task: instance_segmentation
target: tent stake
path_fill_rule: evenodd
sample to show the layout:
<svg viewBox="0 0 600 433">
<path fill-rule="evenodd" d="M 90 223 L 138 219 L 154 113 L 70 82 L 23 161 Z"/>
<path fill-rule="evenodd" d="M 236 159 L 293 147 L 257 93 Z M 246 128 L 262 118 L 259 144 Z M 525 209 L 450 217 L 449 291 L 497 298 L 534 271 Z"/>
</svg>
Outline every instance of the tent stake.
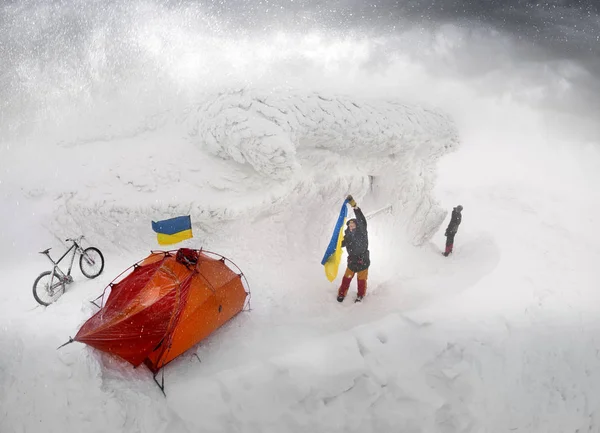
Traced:
<svg viewBox="0 0 600 433">
<path fill-rule="evenodd" d="M 58 347 L 57 350 L 67 345 L 68 344 L 72 343 L 74 341 L 72 337 L 70 337 L 68 342 L 65 343 Z"/>
<path fill-rule="evenodd" d="M 166 394 L 164 390 L 164 368 L 161 370 L 162 374 L 161 383 L 158 382 L 156 378 L 157 374 L 154 375 L 153 378 L 155 382 L 161 390 L 163 394 L 165 397 L 166 399 Z"/>
</svg>

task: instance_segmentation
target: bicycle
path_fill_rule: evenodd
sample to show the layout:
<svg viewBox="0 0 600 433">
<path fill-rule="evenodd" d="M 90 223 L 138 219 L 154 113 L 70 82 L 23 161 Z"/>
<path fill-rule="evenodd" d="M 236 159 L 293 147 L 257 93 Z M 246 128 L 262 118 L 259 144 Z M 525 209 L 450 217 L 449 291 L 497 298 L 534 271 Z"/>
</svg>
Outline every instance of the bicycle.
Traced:
<svg viewBox="0 0 600 433">
<path fill-rule="evenodd" d="M 43 306 L 47 306 L 56 301 L 65 291 L 66 285 L 72 283 L 71 271 L 74 263 L 76 254 L 80 254 L 79 264 L 82 274 L 89 279 L 95 278 L 102 273 L 104 266 L 104 259 L 100 250 L 95 247 L 90 247 L 83 249 L 79 244 L 84 237 L 83 235 L 76 239 L 66 239 L 66 242 L 72 242 L 73 244 L 56 262 L 51 258 L 49 253 L 51 247 L 38 253 L 46 255 L 53 264 L 53 271 L 45 271 L 38 276 L 33 285 L 33 295 L 37 302 Z M 60 269 L 58 265 L 72 250 L 73 252 L 69 268 L 66 274 Z M 42 299 L 43 295 L 49 295 L 48 301 Z M 99 265 L 99 270 L 94 266 Z"/>
</svg>

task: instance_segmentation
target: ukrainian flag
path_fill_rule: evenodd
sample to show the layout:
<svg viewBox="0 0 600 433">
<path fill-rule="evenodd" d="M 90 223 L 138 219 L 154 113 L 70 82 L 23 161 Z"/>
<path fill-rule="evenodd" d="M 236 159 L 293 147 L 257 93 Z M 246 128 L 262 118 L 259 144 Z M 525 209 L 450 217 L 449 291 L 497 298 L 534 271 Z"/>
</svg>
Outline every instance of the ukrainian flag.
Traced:
<svg viewBox="0 0 600 433">
<path fill-rule="evenodd" d="M 157 239 L 159 244 L 162 245 L 174 244 L 193 237 L 192 233 L 191 220 L 190 215 L 186 216 L 182 216 L 156 222 L 152 221 L 152 230 L 157 233 Z"/>
<path fill-rule="evenodd" d="M 324 267 L 327 278 L 330 282 L 336 279 L 342 255 L 342 249 L 341 244 L 344 237 L 344 226 L 347 214 L 346 199 L 343 204 L 336 224 L 329 244 L 321 263 Z"/>
</svg>

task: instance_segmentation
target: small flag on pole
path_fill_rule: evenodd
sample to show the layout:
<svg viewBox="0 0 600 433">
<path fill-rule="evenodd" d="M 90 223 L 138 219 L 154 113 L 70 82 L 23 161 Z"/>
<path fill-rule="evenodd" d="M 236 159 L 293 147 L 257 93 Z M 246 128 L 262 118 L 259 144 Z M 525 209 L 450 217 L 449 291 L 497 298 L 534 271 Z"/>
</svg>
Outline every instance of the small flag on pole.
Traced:
<svg viewBox="0 0 600 433">
<path fill-rule="evenodd" d="M 193 237 L 191 223 L 191 217 L 189 216 L 181 216 L 165 220 L 157 221 L 158 222 L 152 221 L 152 230 L 157 233 L 157 240 L 160 245 L 167 245 L 177 243 Z"/>
<path fill-rule="evenodd" d="M 324 267 L 327 278 L 331 282 L 336 278 L 341 260 L 342 253 L 342 249 L 341 245 L 344 237 L 344 226 L 347 214 L 346 199 L 343 204 L 330 241 L 321 263 Z"/>
</svg>

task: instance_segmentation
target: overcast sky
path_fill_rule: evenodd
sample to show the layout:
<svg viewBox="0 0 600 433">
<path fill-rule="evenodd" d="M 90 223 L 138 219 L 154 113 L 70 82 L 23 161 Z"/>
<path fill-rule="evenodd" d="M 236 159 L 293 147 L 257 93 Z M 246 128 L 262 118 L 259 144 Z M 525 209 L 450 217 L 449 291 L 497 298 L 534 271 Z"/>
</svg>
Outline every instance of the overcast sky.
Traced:
<svg viewBox="0 0 600 433">
<path fill-rule="evenodd" d="M 267 0 L 223 0 L 219 1 L 192 1 L 239 25 L 247 27 L 260 26 L 268 27 L 283 24 L 303 26 L 320 23 L 330 28 L 349 29 L 357 28 L 377 30 L 389 29 L 395 25 L 405 25 L 407 21 L 413 24 L 454 22 L 465 24 L 472 22 L 486 24 L 560 52 L 567 56 L 600 56 L 600 0 L 391 0 L 375 1 L 353 0 L 289 0 L 276 2 Z"/>
<path fill-rule="evenodd" d="M 133 28 L 154 28 L 158 32 L 171 30 L 159 27 L 166 7 L 193 27 L 192 32 L 220 31 L 219 36 L 236 38 L 236 30 L 242 29 L 270 36 L 269 30 L 289 30 L 291 37 L 311 29 L 333 30 L 341 38 L 349 31 L 367 32 L 376 36 L 402 34 L 411 26 L 433 27 L 451 22 L 464 28 L 487 26 L 512 36 L 514 42 L 505 52 L 495 56 L 487 51 L 493 39 L 484 41 L 473 50 L 477 58 L 455 59 L 462 71 L 471 75 L 491 62 L 493 67 L 507 67 L 520 62 L 526 65 L 532 60 L 543 63 L 549 60 L 574 60 L 585 67 L 586 72 L 568 80 L 574 89 L 570 94 L 571 102 L 585 107 L 579 111 L 600 111 L 600 0 L 381 0 L 377 1 L 351 0 L 175 0 L 0 0 L 0 120 L 0 132 L 14 115 L 23 116 L 40 105 L 39 97 L 48 102 L 47 94 L 64 97 L 70 87 L 75 98 L 80 92 L 77 85 L 95 89 L 103 83 L 108 90 L 113 83 L 122 92 L 122 74 L 140 73 L 134 69 L 138 48 L 120 53 L 116 47 L 129 40 Z M 88 63 L 92 49 L 107 55 L 107 70 L 98 75 Z M 77 82 L 99 78 L 103 81 L 88 86 Z M 106 43 L 106 51 L 90 45 L 90 41 Z M 395 47 L 392 41 L 383 56 L 395 49 L 403 50 L 405 46 Z M 183 38 L 176 43 L 194 43 L 192 38 Z M 478 44 L 476 35 L 468 43 Z M 180 24 L 175 21 L 168 24 L 176 27 Z M 98 35 L 105 35 L 107 39 L 97 39 Z M 533 43 L 539 50 L 529 49 Z M 123 71 L 114 71 L 121 64 Z"/>
</svg>

